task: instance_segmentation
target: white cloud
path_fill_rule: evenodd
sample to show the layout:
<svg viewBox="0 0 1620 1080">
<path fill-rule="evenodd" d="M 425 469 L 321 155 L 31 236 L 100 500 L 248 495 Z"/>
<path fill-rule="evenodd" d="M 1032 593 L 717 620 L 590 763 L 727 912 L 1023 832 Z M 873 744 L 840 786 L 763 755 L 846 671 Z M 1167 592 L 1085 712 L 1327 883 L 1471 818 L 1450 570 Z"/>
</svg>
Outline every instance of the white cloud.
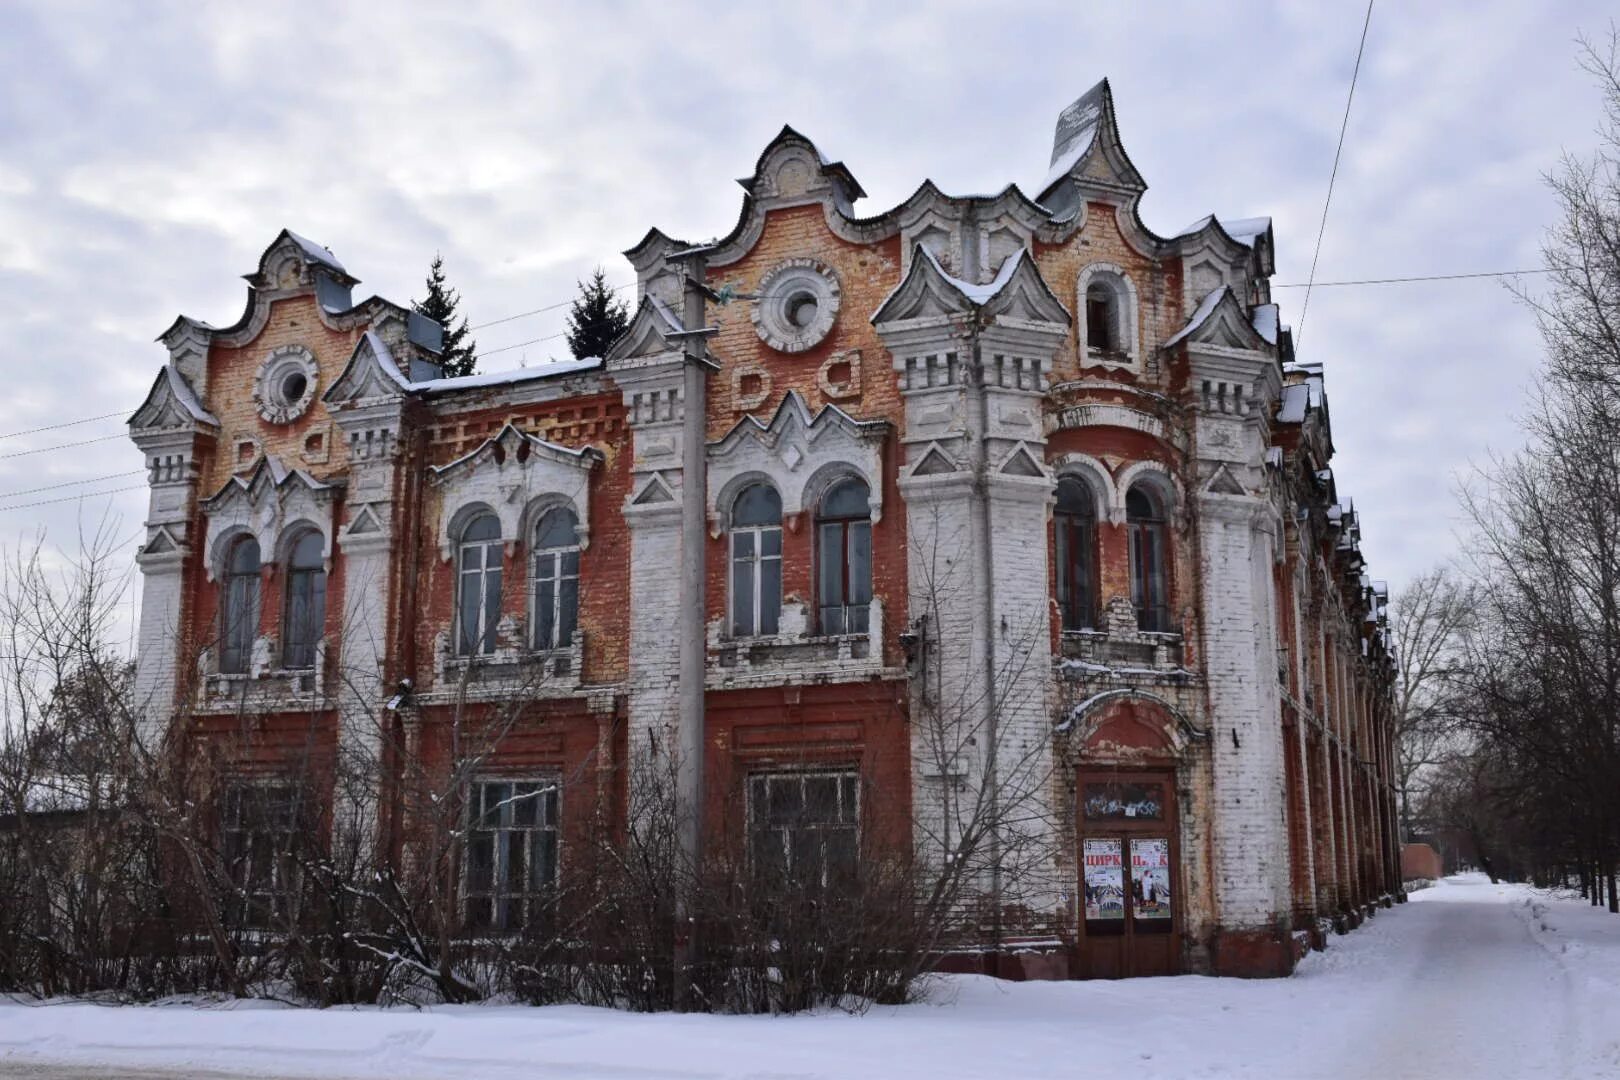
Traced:
<svg viewBox="0 0 1620 1080">
<path fill-rule="evenodd" d="M 564 299 L 598 262 L 619 282 L 630 276 L 617 254 L 653 224 L 694 240 L 726 232 L 736 218 L 740 177 L 781 124 L 790 122 L 846 162 L 873 196 L 859 209 L 875 213 L 908 196 L 926 175 L 951 191 L 987 191 L 1044 174 L 1056 111 L 1103 74 L 1111 76 L 1129 152 L 1152 186 L 1143 207 L 1148 224 L 1168 232 L 1210 211 L 1276 218 L 1280 282 L 1305 279 L 1360 25 L 1360 6 L 1283 3 L 1268 6 L 1015 4 L 751 6 L 645 2 L 569 5 L 288 3 L 255 10 L 176 2 L 135 8 L 35 2 L 0 11 L 0 287 L 13 320 L 0 352 L 12 388 L 0 398 L 0 433 L 135 406 L 164 354 L 151 340 L 178 312 L 227 323 L 242 309 L 242 274 L 283 224 L 330 244 L 369 289 L 404 301 L 417 294 L 431 254 L 441 250 L 475 324 Z M 1318 275 L 1326 279 L 1531 266 L 1554 208 L 1539 179 L 1563 149 L 1589 146 L 1598 98 L 1572 62 L 1575 32 L 1602 29 L 1611 13 L 1600 3 L 1495 3 L 1376 9 Z M 1357 498 L 1374 573 L 1398 581 L 1453 550 L 1452 476 L 1485 451 L 1516 444 L 1511 418 L 1539 352 L 1531 320 L 1494 282 L 1316 291 L 1300 355 L 1327 364 L 1341 491 Z M 139 467 L 136 451 L 117 441 L 0 462 L 0 492 Z M 42 525 L 70 537 L 76 505 L 0 511 L 0 540 Z M 561 310 L 478 332 L 489 349 L 560 331 Z M 119 430 L 110 422 L 0 442 L 0 454 Z M 493 357 L 497 366 L 564 353 L 558 340 Z M 1301 290 L 1279 290 L 1286 320 L 1298 323 Z M 113 502 L 133 526 L 144 508 L 133 493 Z"/>
</svg>

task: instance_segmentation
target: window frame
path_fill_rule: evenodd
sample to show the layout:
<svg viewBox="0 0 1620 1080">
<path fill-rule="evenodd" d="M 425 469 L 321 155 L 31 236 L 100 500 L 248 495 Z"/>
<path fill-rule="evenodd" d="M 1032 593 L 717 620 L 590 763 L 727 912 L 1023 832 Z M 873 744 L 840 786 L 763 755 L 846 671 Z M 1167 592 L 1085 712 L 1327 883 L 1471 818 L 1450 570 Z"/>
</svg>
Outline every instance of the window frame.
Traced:
<svg viewBox="0 0 1620 1080">
<path fill-rule="evenodd" d="M 1060 632 L 1074 632 L 1095 629 L 1098 624 L 1099 566 L 1100 559 L 1097 504 L 1094 490 L 1089 481 L 1067 472 L 1058 479 L 1057 502 L 1053 510 L 1054 533 L 1053 557 L 1056 574 L 1056 597 L 1059 609 Z M 1063 507 L 1063 491 L 1066 484 L 1078 486 L 1082 514 Z M 1082 596 L 1076 598 L 1077 585 Z"/>
<path fill-rule="evenodd" d="M 579 542 L 579 518 L 570 507 L 558 504 L 547 508 L 538 515 L 533 531 L 533 542 L 530 560 L 530 648 L 537 652 L 548 652 L 570 648 L 578 628 L 580 565 L 582 547 Z M 569 530 L 574 538 L 570 544 L 542 546 L 541 539 L 549 522 L 555 515 L 566 515 L 570 521 Z M 551 585 L 549 605 L 542 600 L 545 585 Z M 549 569 L 542 573 L 542 560 L 551 562 Z M 566 636 L 560 631 L 565 622 L 568 628 Z"/>
<path fill-rule="evenodd" d="M 225 913 L 232 925 L 252 929 L 268 929 L 297 915 L 294 904 L 302 877 L 294 854 L 298 837 L 304 834 L 306 812 L 300 785 L 289 778 L 238 778 L 228 780 L 221 795 L 220 820 L 220 854 L 226 875 L 236 893 Z M 254 856 L 260 838 L 268 838 L 268 881 L 258 886 Z M 253 800 L 252 810 L 273 809 L 261 819 L 243 823 L 244 805 Z"/>
<path fill-rule="evenodd" d="M 816 622 L 819 632 L 825 635 L 864 635 L 870 633 L 870 608 L 873 597 L 873 566 L 871 488 L 862 476 L 848 475 L 833 481 L 818 500 L 815 521 L 815 544 L 814 577 Z M 852 486 L 860 486 L 865 512 L 836 514 L 826 512 L 826 507 L 835 495 Z M 829 570 L 836 571 L 838 604 L 823 603 Z M 865 538 L 864 582 L 859 580 L 853 551 Z M 851 603 L 852 585 L 861 584 L 865 599 Z"/>
<path fill-rule="evenodd" d="M 251 534 L 245 533 L 233 537 L 226 548 L 220 589 L 220 640 L 219 669 L 221 674 L 248 675 L 252 668 L 254 646 L 259 635 L 259 626 L 262 616 L 262 586 L 263 554 L 257 538 Z M 252 569 L 238 568 L 238 554 L 251 546 L 254 552 Z"/>
<path fill-rule="evenodd" d="M 299 530 L 286 548 L 286 569 L 283 591 L 281 667 L 287 670 L 313 670 L 320 642 L 324 636 L 327 592 L 327 574 L 324 555 L 324 535 L 313 526 Z M 312 539 L 317 545 L 313 565 L 298 566 L 298 550 Z M 300 598 L 296 595 L 301 580 L 308 580 L 308 595 Z M 298 627 L 300 612 L 305 625 Z"/>
<path fill-rule="evenodd" d="M 1169 517 L 1164 497 L 1149 484 L 1137 483 L 1127 491 L 1126 502 L 1132 604 L 1136 611 L 1138 631 L 1148 633 L 1174 633 L 1170 610 Z M 1149 513 L 1143 516 L 1132 508 L 1133 496 L 1139 496 L 1148 503 Z"/>
<path fill-rule="evenodd" d="M 474 514 L 459 530 L 456 551 L 455 599 L 453 654 L 457 659 L 472 660 L 493 655 L 498 647 L 497 632 L 501 614 L 501 593 L 504 586 L 504 541 L 501 536 L 499 517 L 487 509 Z M 467 579 L 476 573 L 478 579 L 478 625 L 476 638 L 468 637 L 465 606 Z M 485 521 L 493 522 L 495 536 L 467 540 L 468 534 Z M 475 569 L 469 568 L 469 556 L 477 553 L 481 564 Z M 489 588 L 491 576 L 496 581 L 492 612 Z M 494 564 L 489 563 L 493 554 Z"/>
<path fill-rule="evenodd" d="M 816 855 L 819 871 L 814 886 L 823 889 L 839 884 L 826 844 L 827 834 L 847 833 L 850 840 L 848 873 L 851 879 L 859 875 L 861 862 L 863 797 L 860 768 L 855 765 L 829 765 L 792 770 L 760 770 L 748 772 L 743 780 L 749 869 L 752 875 L 762 875 L 769 869 L 761 865 L 760 850 L 773 832 L 777 834 L 782 857 L 781 870 L 787 880 L 796 880 L 795 860 L 804 856 L 795 854 L 795 833 L 805 830 L 820 837 Z M 828 822 L 802 820 L 791 822 L 771 821 L 771 789 L 773 785 L 797 784 L 799 805 L 802 809 L 808 803 L 807 784 L 815 780 L 832 780 L 839 820 Z M 765 805 L 761 806 L 757 794 L 763 788 Z"/>
<path fill-rule="evenodd" d="M 728 610 L 727 625 L 730 637 L 736 639 L 774 637 L 779 633 L 782 607 L 783 534 L 781 497 L 774 485 L 760 479 L 743 487 L 732 501 L 733 514 L 728 533 L 727 581 L 728 585 Z M 776 501 L 775 523 L 764 522 L 740 524 L 736 521 L 735 507 L 755 488 L 766 489 Z M 775 566 L 775 590 L 770 596 L 764 584 L 765 568 L 771 564 Z M 747 568 L 747 595 L 743 595 L 739 583 L 739 570 L 742 566 Z M 749 616 L 746 630 L 739 618 L 740 612 Z M 768 613 L 771 625 L 769 630 L 764 629 Z M 768 547 L 774 547 L 774 553 L 766 552 Z"/>
<path fill-rule="evenodd" d="M 1083 366 L 1096 365 L 1136 368 L 1141 364 L 1139 322 L 1136 287 L 1123 267 L 1106 261 L 1083 267 L 1077 285 L 1077 335 L 1079 342 L 1079 360 Z M 1091 331 L 1093 289 L 1101 290 L 1100 301 L 1107 303 L 1107 328 L 1109 340 L 1103 345 L 1097 344 Z"/>
<path fill-rule="evenodd" d="M 560 772 L 512 774 L 484 774 L 473 777 L 467 785 L 464 820 L 465 828 L 460 879 L 462 923 L 467 930 L 490 933 L 514 933 L 533 926 L 557 891 L 563 855 Z M 513 844 L 506 838 L 522 834 L 523 869 L 530 881 L 521 889 L 511 887 Z M 475 886 L 474 876 L 480 868 L 474 852 L 482 834 L 490 834 L 488 887 Z M 545 847 L 549 837 L 549 879 L 536 884 L 533 871 L 536 850 Z M 493 825 L 483 824 L 490 809 L 485 800 L 489 788 L 505 788 L 508 794 L 495 805 L 499 816 Z M 530 822 L 517 821 L 519 799 L 535 798 L 535 812 Z M 488 919 L 478 918 L 475 908 L 486 900 Z M 512 791 L 519 786 L 533 786 L 535 792 L 521 796 Z M 516 922 L 511 918 L 514 908 L 521 913 Z"/>
</svg>

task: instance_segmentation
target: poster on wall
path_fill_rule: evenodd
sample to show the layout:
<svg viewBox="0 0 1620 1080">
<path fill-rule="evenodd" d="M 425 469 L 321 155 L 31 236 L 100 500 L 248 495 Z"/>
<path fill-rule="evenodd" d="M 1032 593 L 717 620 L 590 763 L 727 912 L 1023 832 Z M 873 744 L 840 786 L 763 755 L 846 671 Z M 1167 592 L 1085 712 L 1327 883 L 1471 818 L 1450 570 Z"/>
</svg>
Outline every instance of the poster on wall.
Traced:
<svg viewBox="0 0 1620 1080">
<path fill-rule="evenodd" d="M 1140 919 L 1170 919 L 1172 912 L 1170 882 L 1169 842 L 1166 837 L 1131 839 L 1132 898 L 1134 915 Z"/>
<path fill-rule="evenodd" d="M 1117 920 L 1124 918 L 1124 887 L 1122 845 L 1120 839 L 1085 839 L 1082 848 L 1085 913 L 1087 919 Z"/>
</svg>

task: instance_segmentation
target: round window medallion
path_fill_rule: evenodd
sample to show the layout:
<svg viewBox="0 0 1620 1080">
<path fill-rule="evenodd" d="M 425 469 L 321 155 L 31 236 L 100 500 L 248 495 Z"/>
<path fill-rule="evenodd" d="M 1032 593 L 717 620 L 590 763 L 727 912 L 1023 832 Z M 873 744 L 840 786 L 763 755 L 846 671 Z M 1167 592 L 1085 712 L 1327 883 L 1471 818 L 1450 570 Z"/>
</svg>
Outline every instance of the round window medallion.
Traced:
<svg viewBox="0 0 1620 1080">
<path fill-rule="evenodd" d="M 253 396 L 260 415 L 268 422 L 279 424 L 289 423 L 304 415 L 312 403 L 316 392 L 318 371 L 313 355 L 305 347 L 293 345 L 277 348 L 261 363 L 255 381 Z"/>
<path fill-rule="evenodd" d="M 824 264 L 812 259 L 793 259 L 780 264 L 765 275 L 757 291 L 759 296 L 752 309 L 752 319 L 762 340 L 773 349 L 788 353 L 802 352 L 821 342 L 831 330 L 839 307 L 841 292 L 836 274 Z"/>
</svg>

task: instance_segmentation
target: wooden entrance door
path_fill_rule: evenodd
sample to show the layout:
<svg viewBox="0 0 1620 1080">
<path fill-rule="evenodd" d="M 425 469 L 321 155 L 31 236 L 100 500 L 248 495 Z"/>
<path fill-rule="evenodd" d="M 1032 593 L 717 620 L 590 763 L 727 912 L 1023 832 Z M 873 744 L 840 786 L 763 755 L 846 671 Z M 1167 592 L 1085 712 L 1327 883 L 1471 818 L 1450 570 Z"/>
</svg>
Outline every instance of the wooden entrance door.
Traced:
<svg viewBox="0 0 1620 1080">
<path fill-rule="evenodd" d="M 1080 969 L 1081 977 L 1100 978 L 1177 974 L 1180 968 L 1178 881 L 1179 844 L 1172 772 L 1099 771 L 1082 773 L 1079 779 Z"/>
</svg>

